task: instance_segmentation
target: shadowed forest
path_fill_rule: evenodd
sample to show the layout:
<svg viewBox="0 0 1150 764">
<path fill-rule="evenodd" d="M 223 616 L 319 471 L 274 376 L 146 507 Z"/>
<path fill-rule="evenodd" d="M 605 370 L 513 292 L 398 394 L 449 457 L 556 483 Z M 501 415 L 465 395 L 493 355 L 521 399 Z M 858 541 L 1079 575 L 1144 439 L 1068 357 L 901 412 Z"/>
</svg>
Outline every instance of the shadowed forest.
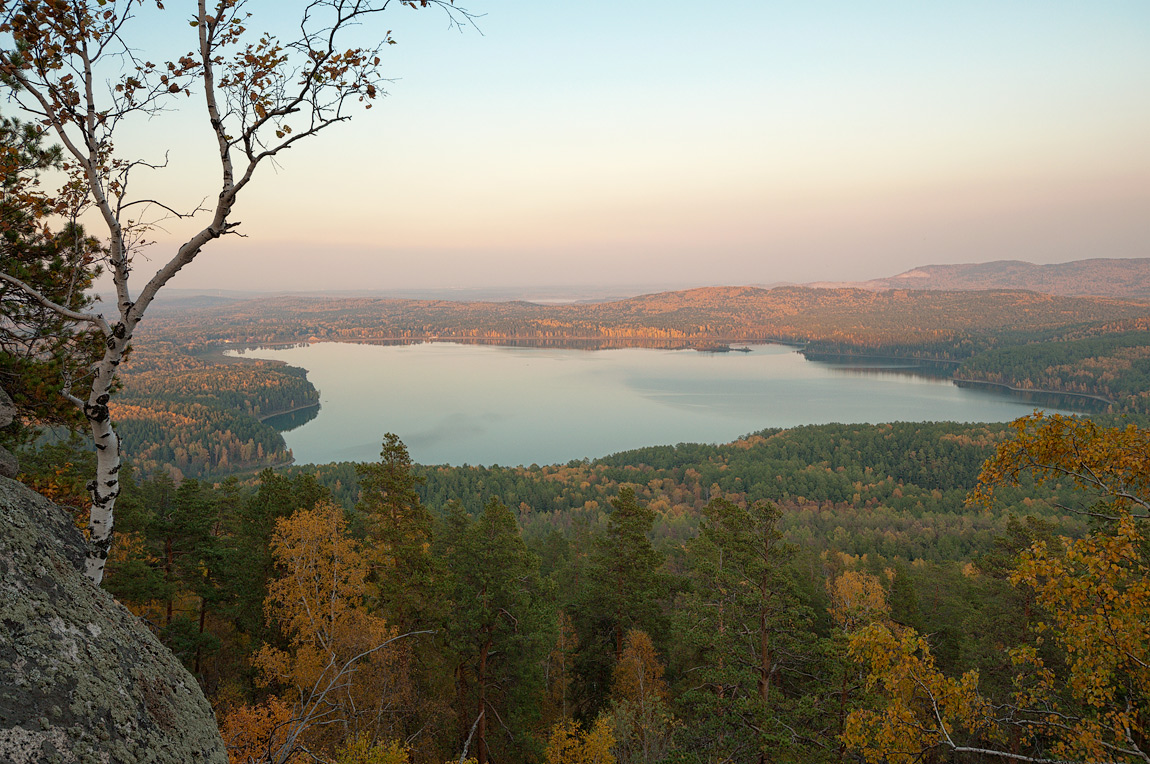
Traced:
<svg viewBox="0 0 1150 764">
<path fill-rule="evenodd" d="M 1072 598 L 1085 573 L 1103 564 L 1116 572 L 1114 596 L 1101 610 L 1107 621 L 1141 618 L 1143 556 L 1125 545 L 1123 520 L 1140 511 L 1116 486 L 1145 487 L 1147 431 L 1037 416 L 1011 425 L 906 424 L 813 426 L 760 432 L 729 445 L 656 447 L 563 465 L 523 468 L 415 466 L 399 438 L 387 436 L 378 463 L 297 467 L 214 483 L 173 479 L 167 471 L 127 475 L 105 586 L 144 620 L 196 677 L 212 701 L 235 762 L 262 760 L 263 751 L 305 750 L 335 762 L 443 762 L 465 753 L 479 761 L 640 762 L 892 760 L 890 746 L 916 746 L 915 760 L 944 760 L 960 749 L 990 745 L 1029 755 L 1113 745 L 1104 717 L 1111 709 L 1075 684 L 1084 658 L 1108 662 L 1113 673 L 1091 692 L 1121 693 L 1141 651 L 1072 627 L 1095 607 Z M 90 455 L 60 443 L 26 456 L 28 482 L 82 516 Z M 1092 483 L 1083 458 L 1120 465 Z M 1073 734 L 1049 723 L 1050 714 L 1076 718 Z M 1018 718 L 1002 718 L 996 703 L 1018 704 Z M 943 702 L 940 719 L 931 730 L 930 704 Z"/>
</svg>

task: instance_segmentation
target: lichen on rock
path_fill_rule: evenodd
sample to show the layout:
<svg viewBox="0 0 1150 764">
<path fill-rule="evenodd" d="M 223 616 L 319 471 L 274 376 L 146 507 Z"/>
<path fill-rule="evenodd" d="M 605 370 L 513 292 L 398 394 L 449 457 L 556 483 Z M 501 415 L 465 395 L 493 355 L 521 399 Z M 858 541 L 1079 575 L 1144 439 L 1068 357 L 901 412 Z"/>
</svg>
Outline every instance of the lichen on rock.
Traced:
<svg viewBox="0 0 1150 764">
<path fill-rule="evenodd" d="M 92 764 L 224 764 L 228 758 L 211 709 L 193 677 L 138 619 L 84 576 L 85 542 L 68 513 L 15 481 L 0 477 L 0 764 L 18 764 L 48 762 Z"/>
</svg>

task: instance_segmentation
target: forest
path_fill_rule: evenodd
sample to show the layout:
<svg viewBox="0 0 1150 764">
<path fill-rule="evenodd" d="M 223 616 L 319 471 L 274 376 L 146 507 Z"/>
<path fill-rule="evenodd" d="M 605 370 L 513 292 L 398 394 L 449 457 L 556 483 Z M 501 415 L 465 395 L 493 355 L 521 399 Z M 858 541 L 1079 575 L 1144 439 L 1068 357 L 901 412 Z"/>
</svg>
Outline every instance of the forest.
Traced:
<svg viewBox="0 0 1150 764">
<path fill-rule="evenodd" d="M 234 761 L 436 762 L 460 760 L 524 762 L 907 761 L 981 760 L 974 749 L 1034 760 L 1096 761 L 1095 752 L 1126 746 L 1106 760 L 1133 761 L 1144 746 L 1146 614 L 1145 544 L 1132 522 L 1146 515 L 1150 432 L 1131 425 L 1035 415 L 1010 425 L 827 425 L 763 431 L 731 444 L 654 447 L 566 465 L 499 468 L 417 466 L 396 436 L 385 437 L 378 463 L 298 467 L 212 483 L 128 469 L 105 586 L 146 621 L 196 677 L 212 702 Z M 57 443 L 24 454 L 27 481 L 83 516 L 90 453 Z M 1098 569 L 1107 570 L 1098 603 L 1075 594 Z M 1119 637 L 1097 631 L 1120 622 Z"/>
<path fill-rule="evenodd" d="M 123 386 L 112 405 L 112 416 L 136 467 L 147 474 L 164 467 L 178 480 L 184 477 L 216 477 L 290 463 L 292 457 L 278 431 L 263 420 L 280 413 L 318 406 L 319 393 L 306 378 L 306 371 L 280 363 L 248 359 L 232 359 L 216 354 L 207 359 L 193 355 L 168 342 L 145 342 L 131 354 L 123 367 Z"/>
<path fill-rule="evenodd" d="M 169 26 L 149 27 L 165 3 L 83 1 L 0 3 L 0 85 L 10 98 L 1 124 L 0 376 L 5 382 L 3 449 L 19 449 L 19 479 L 70 510 L 86 534 L 82 574 L 136 613 L 204 689 L 233 764 L 371 764 L 835 762 L 1150 762 L 1150 697 L 1150 433 L 1145 424 L 1150 302 L 1009 290 L 947 291 L 717 287 L 571 305 L 281 297 L 154 311 L 173 278 L 221 240 L 261 230 L 240 225 L 259 178 L 306 142 L 372 105 L 401 75 L 385 52 L 399 40 L 368 21 L 387 9 L 433 9 L 450 30 L 474 28 L 478 17 L 450 0 L 318 1 L 268 17 L 243 0 L 204 2 Z M 812 357 L 892 357 L 937 365 L 959 381 L 1084 396 L 1106 407 L 1094 419 L 1033 414 L 1008 425 L 833 425 L 762 431 L 726 445 L 657 447 L 562 465 L 498 468 L 417 466 L 398 437 L 383 433 L 379 462 L 298 467 L 268 417 L 315 409 L 320 396 L 299 368 L 235 359 L 223 351 L 262 343 L 445 341 L 711 347 L 733 342 L 791 342 Z M 108 737 L 122 720 L 91 713 L 93 727 L 51 729 L 47 708 L 40 733 Z M 42 638 L 54 619 L 29 617 L 12 631 Z M 100 305 L 90 288 L 108 278 L 115 296 Z M 141 711 L 160 719 L 143 677 Z M 92 675 L 60 672 L 63 689 Z M 184 140 L 182 129 L 196 123 L 205 134 Z M 309 280 L 325 265 L 310 251 Z M 189 160 L 207 172 L 180 177 Z"/>
</svg>

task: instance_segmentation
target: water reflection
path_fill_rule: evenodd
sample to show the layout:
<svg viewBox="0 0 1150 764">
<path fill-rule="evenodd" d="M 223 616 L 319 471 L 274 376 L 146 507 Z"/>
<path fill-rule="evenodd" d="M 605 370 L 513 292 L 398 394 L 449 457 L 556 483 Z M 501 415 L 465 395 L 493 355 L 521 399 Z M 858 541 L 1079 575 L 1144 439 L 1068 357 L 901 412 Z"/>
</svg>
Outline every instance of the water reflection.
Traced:
<svg viewBox="0 0 1150 764">
<path fill-rule="evenodd" d="M 320 411 L 320 404 L 314 405 L 267 417 L 262 421 L 282 433 L 290 432 L 302 426 L 316 418 Z"/>
<path fill-rule="evenodd" d="M 377 459 L 384 432 L 396 432 L 410 447 L 414 460 L 427 464 L 503 464 L 558 463 L 656 444 L 684 442 L 727 442 L 763 428 L 838 422 L 925 421 L 1008 421 L 1032 412 L 1035 404 L 992 389 L 965 389 L 912 365 L 881 363 L 830 364 L 809 361 L 793 347 L 756 344 L 747 352 L 701 352 L 633 347 L 599 351 L 444 343 L 377 345 L 322 343 L 304 347 L 251 350 L 247 354 L 304 367 L 321 394 L 322 409 L 300 412 L 307 419 L 284 434 L 299 463 Z"/>
</svg>

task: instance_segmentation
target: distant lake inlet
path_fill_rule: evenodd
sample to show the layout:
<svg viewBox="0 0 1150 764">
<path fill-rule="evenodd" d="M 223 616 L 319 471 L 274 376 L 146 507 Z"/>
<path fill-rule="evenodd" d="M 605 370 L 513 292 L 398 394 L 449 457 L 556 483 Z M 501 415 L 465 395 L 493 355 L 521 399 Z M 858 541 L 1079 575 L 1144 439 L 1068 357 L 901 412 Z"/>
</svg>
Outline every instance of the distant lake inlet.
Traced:
<svg viewBox="0 0 1150 764">
<path fill-rule="evenodd" d="M 548 464 L 601 456 L 638 447 L 685 442 L 728 442 L 759 429 L 807 424 L 906 421 L 1009 421 L 1032 412 L 1037 404 L 991 388 L 960 387 L 947 379 L 907 373 L 905 364 L 811 362 L 791 347 L 752 344 L 750 351 L 717 353 L 633 348 L 595 351 L 440 343 L 388 346 L 344 343 L 319 343 L 287 348 L 258 348 L 237 353 L 249 357 L 278 360 L 305 369 L 322 396 L 319 410 L 295 412 L 268 421 L 282 431 L 298 463 L 377 460 L 383 435 L 393 431 L 407 444 L 415 461 L 426 464 Z"/>
</svg>

